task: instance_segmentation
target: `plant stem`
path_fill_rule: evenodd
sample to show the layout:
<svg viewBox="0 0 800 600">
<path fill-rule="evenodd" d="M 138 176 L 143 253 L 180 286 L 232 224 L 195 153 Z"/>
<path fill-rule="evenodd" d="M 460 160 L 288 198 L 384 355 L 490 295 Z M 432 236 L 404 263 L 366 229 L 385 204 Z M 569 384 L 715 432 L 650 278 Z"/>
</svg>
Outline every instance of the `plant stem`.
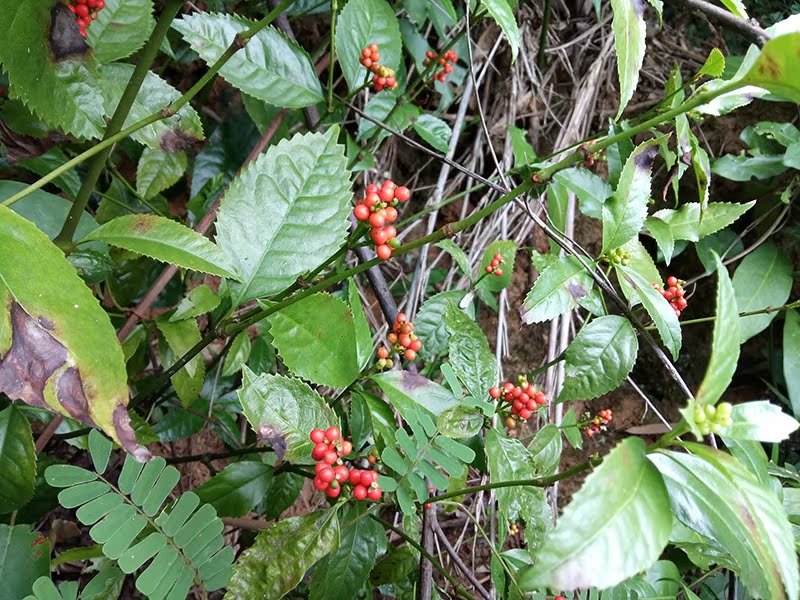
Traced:
<svg viewBox="0 0 800 600">
<path fill-rule="evenodd" d="M 129 114 L 135 100 L 173 20 L 183 4 L 183 0 L 170 0 L 161 15 L 146 45 L 139 56 L 132 74 L 106 129 L 104 143 L 118 134 Z M 101 174 L 114 142 L 107 144 L 98 152 L 89 165 L 80 189 L 60 231 L 53 242 L 63 250 L 67 250 L 70 246 L 81 216 L 85 210 L 89 199 Z"/>
<path fill-rule="evenodd" d="M 747 311 L 739 313 L 738 317 L 746 317 L 789 310 L 800 308 L 800 300 L 797 300 L 790 303 L 777 307 L 765 307 L 767 308 L 751 311 Z M 716 316 L 705 317 L 683 321 L 681 323 L 682 326 L 716 321 Z M 649 326 L 644 329 L 651 330 L 655 330 L 656 326 Z"/>
<path fill-rule="evenodd" d="M 194 455 L 182 456 L 167 458 L 166 461 L 169 464 L 181 464 L 199 461 L 208 462 L 215 460 L 237 457 L 257 453 L 266 452 L 270 452 L 272 448 L 266 447 L 246 447 L 225 452 L 215 453 L 207 453 Z"/>
</svg>

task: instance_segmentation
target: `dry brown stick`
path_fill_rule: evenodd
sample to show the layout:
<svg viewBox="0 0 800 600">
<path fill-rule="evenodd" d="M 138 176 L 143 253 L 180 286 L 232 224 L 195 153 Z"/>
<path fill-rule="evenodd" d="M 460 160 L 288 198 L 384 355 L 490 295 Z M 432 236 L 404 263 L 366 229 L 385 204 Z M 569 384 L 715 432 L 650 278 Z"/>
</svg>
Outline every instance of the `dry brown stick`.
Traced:
<svg viewBox="0 0 800 600">
<path fill-rule="evenodd" d="M 702 13 L 711 20 L 729 29 L 734 30 L 750 41 L 760 46 L 770 39 L 770 35 L 763 29 L 752 21 L 737 16 L 723 8 L 712 4 L 703 0 L 675 0 L 677 4 L 682 5 L 687 8 L 698 11 Z"/>
<path fill-rule="evenodd" d="M 431 528 L 454 563 L 469 581 L 477 592 L 486 600 L 491 600 L 491 596 L 480 583 L 470 569 L 464 563 L 450 543 L 440 525 L 436 516 L 431 514 Z"/>
</svg>

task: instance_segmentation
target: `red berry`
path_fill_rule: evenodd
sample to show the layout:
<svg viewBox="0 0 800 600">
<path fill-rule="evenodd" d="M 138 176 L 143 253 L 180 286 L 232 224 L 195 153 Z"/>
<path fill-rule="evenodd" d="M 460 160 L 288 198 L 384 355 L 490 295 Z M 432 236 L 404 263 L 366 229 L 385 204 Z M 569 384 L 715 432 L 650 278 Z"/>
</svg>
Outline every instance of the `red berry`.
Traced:
<svg viewBox="0 0 800 600">
<path fill-rule="evenodd" d="M 371 238 L 376 245 L 381 245 L 385 244 L 388 240 L 388 233 L 385 228 L 377 228 L 371 230 L 370 235 Z"/>
<path fill-rule="evenodd" d="M 389 225 L 384 227 L 384 229 L 389 240 L 393 239 L 397 236 L 397 232 L 396 228 L 392 225 Z"/>
<path fill-rule="evenodd" d="M 384 186 L 379 190 L 377 194 L 382 202 L 391 202 L 395 197 L 395 190 L 392 188 L 388 188 Z"/>
<path fill-rule="evenodd" d="M 387 348 L 386 347 L 382 347 L 380 348 L 379 348 L 377 353 L 379 358 L 384 359 L 388 358 L 389 353 Z"/>
<path fill-rule="evenodd" d="M 330 443 L 339 439 L 341 434 L 339 428 L 335 426 L 332 426 L 325 430 L 325 436 Z"/>
<path fill-rule="evenodd" d="M 498 268 L 494 270 L 494 275 L 499 277 L 503 275 L 503 273 L 502 269 Z"/>
<path fill-rule="evenodd" d="M 394 207 L 390 206 L 384 209 L 385 213 L 385 220 L 388 222 L 392 222 L 396 220 L 398 215 L 397 211 Z"/>
<path fill-rule="evenodd" d="M 364 500 L 368 494 L 367 487 L 360 485 L 356 485 L 353 491 L 353 497 L 357 500 Z"/>
<path fill-rule="evenodd" d="M 319 474 L 321 470 L 322 470 L 329 467 L 330 466 L 323 462 L 320 462 L 315 465 L 315 474 Z"/>
<path fill-rule="evenodd" d="M 332 469 L 333 473 L 334 472 L 336 480 L 341 482 L 349 480 L 349 471 L 347 467 L 343 465 L 339 465 Z"/>
<path fill-rule="evenodd" d="M 361 484 L 367 486 L 377 481 L 379 475 L 374 471 L 366 470 L 361 472 Z M 373 456 L 369 458 L 374 458 Z"/>
<path fill-rule="evenodd" d="M 376 44 L 374 43 L 370 45 L 369 48 L 370 53 L 374 53 L 379 51 L 379 46 Z"/>
<path fill-rule="evenodd" d="M 420 339 L 416 339 L 411 341 L 410 349 L 414 351 L 415 352 L 419 352 L 421 349 L 423 345 L 422 341 Z"/>
<path fill-rule="evenodd" d="M 489 393 L 489 394 L 492 398 L 496 399 L 500 398 L 501 392 L 499 388 L 495 386 L 495 387 L 490 388 Z"/>
<path fill-rule="evenodd" d="M 386 244 L 382 244 L 377 247 L 376 252 L 378 256 L 381 260 L 386 260 L 391 257 L 392 252 L 392 248 Z"/>
<path fill-rule="evenodd" d="M 320 470 L 318 474 L 318 477 L 322 482 L 329 483 L 335 479 L 336 475 L 334 469 L 329 466 Z"/>
<path fill-rule="evenodd" d="M 328 488 L 329 484 L 325 482 L 318 477 L 317 477 L 313 479 L 313 484 L 316 489 L 321 490 Z"/>
<path fill-rule="evenodd" d="M 399 186 L 394 190 L 394 194 L 395 198 L 401 202 L 406 202 L 410 198 L 411 194 L 410 190 L 405 186 Z"/>
<path fill-rule="evenodd" d="M 409 320 L 404 312 L 398 312 L 397 316 L 396 317 L 396 323 L 401 324 L 405 323 Z"/>
<path fill-rule="evenodd" d="M 328 464 L 333 464 L 337 461 L 339 457 L 338 453 L 334 450 L 330 450 L 325 453 L 323 457 L 323 461 Z"/>
<path fill-rule="evenodd" d="M 89 14 L 89 8 L 85 5 L 80 4 L 82 5 L 77 5 L 74 12 L 80 17 L 86 18 Z"/>
<path fill-rule="evenodd" d="M 416 352 L 410 348 L 405 351 L 405 358 L 410 361 L 414 361 L 416 358 Z"/>
<path fill-rule="evenodd" d="M 353 449 L 353 444 L 349 441 L 345 441 L 342 443 L 342 447 L 341 452 L 342 456 L 347 456 L 352 453 Z"/>
<path fill-rule="evenodd" d="M 354 214 L 355 218 L 361 221 L 368 219 L 370 215 L 370 211 L 368 206 L 364 203 L 360 203 L 355 206 L 354 210 Z"/>
<path fill-rule="evenodd" d="M 361 482 L 362 471 L 356 469 L 352 469 L 349 474 L 349 480 L 351 484 L 355 485 L 359 485 Z"/>
<path fill-rule="evenodd" d="M 487 265 L 485 268 L 485 272 L 488 273 L 492 273 L 493 269 L 494 268 L 490 265 Z"/>
<path fill-rule="evenodd" d="M 321 460 L 325 454 L 328 450 L 328 446 L 324 443 L 317 443 L 314 448 L 311 455 L 314 460 Z"/>
<path fill-rule="evenodd" d="M 528 419 L 532 416 L 532 411 L 526 408 L 522 408 L 519 413 L 520 417 L 527 420 Z"/>
<path fill-rule="evenodd" d="M 380 487 L 369 488 L 368 494 L 367 494 L 370 500 L 376 501 L 380 500 L 382 495 L 382 491 Z"/>
<path fill-rule="evenodd" d="M 310 436 L 311 441 L 315 444 L 323 443 L 325 438 L 325 432 L 320 429 L 316 428 L 311 431 Z"/>
<path fill-rule="evenodd" d="M 678 281 L 676 277 L 674 276 L 670 276 L 667 280 L 667 286 L 669 287 L 673 287 L 677 286 Z"/>
<path fill-rule="evenodd" d="M 341 492 L 341 487 L 339 486 L 335 487 L 331 486 L 325 490 L 327 496 L 331 498 L 335 498 L 339 496 Z"/>
</svg>

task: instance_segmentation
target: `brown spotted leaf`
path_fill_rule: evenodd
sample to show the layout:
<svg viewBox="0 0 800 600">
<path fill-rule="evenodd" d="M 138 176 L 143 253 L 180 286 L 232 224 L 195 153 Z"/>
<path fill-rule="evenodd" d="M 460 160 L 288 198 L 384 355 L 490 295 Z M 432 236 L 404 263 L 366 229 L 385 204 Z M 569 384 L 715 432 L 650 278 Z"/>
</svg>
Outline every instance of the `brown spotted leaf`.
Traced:
<svg viewBox="0 0 800 600">
<path fill-rule="evenodd" d="M 58 248 L 33 224 L 7 208 L 0 206 L 0 348 L 0 391 L 9 397 L 97 426 L 139 459 L 147 458 L 147 451 L 137 445 L 126 408 L 128 402 L 127 379 L 123 354 L 108 316 Z"/>
<path fill-rule="evenodd" d="M 796 32 L 774 38 L 765 44 L 755 63 L 744 78 L 746 82 L 766 89 L 773 93 L 791 100 L 800 104 L 800 78 L 797 71 L 797 64 L 800 59 L 800 32 Z"/>
</svg>

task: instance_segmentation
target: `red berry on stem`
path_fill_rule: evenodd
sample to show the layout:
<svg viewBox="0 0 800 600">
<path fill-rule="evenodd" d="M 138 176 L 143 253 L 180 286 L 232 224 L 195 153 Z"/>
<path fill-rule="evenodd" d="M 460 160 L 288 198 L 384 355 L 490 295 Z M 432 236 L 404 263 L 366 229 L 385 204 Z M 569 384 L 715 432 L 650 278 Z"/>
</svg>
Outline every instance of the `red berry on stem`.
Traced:
<svg viewBox="0 0 800 600">
<path fill-rule="evenodd" d="M 325 436 L 330 443 L 339 439 L 341 434 L 339 428 L 335 426 L 332 426 L 325 430 Z"/>
<path fill-rule="evenodd" d="M 367 487 L 360 485 L 356 485 L 353 491 L 353 497 L 357 500 L 363 500 L 367 497 L 368 493 Z"/>
<path fill-rule="evenodd" d="M 402 202 L 406 202 L 410 198 L 411 194 L 410 190 L 405 186 L 399 186 L 394 190 L 394 194 L 395 198 Z"/>
<path fill-rule="evenodd" d="M 416 358 L 416 352 L 410 348 L 405 351 L 405 358 L 410 361 L 414 361 Z"/>
<path fill-rule="evenodd" d="M 495 387 L 490 388 L 489 393 L 489 394 L 492 398 L 496 399 L 500 398 L 501 392 L 499 388 L 495 386 Z"/>
<path fill-rule="evenodd" d="M 677 285 L 677 278 L 674 276 L 669 276 L 667 280 L 667 286 L 672 287 L 678 286 Z"/>
<path fill-rule="evenodd" d="M 341 482 L 349 480 L 349 471 L 347 467 L 343 465 L 337 465 L 333 470 L 336 480 Z"/>
<path fill-rule="evenodd" d="M 380 348 L 379 348 L 377 353 L 379 358 L 384 359 L 388 358 L 389 353 L 387 348 L 386 347 L 382 347 Z"/>
<path fill-rule="evenodd" d="M 323 430 L 316 428 L 311 431 L 310 436 L 311 441 L 315 444 L 323 443 L 325 438 L 325 434 Z"/>
<path fill-rule="evenodd" d="M 376 252 L 378 257 L 382 260 L 386 260 L 390 258 L 392 253 L 392 248 L 386 244 L 382 244 L 377 247 Z"/>
<path fill-rule="evenodd" d="M 329 465 L 334 463 L 340 458 L 337 452 L 333 450 L 330 450 L 325 453 L 323 457 L 323 461 Z"/>
<path fill-rule="evenodd" d="M 335 487 L 331 486 L 325 490 L 327 496 L 331 498 L 335 498 L 339 496 L 341 492 L 341 487 L 339 486 Z"/>
<path fill-rule="evenodd" d="M 377 194 L 382 202 L 391 202 L 395 197 L 395 190 L 392 188 L 388 188 L 384 186 L 379 190 Z"/>
<path fill-rule="evenodd" d="M 385 216 L 381 211 L 377 211 L 372 213 L 369 217 L 369 221 L 370 225 L 374 228 L 378 228 L 382 227 L 385 223 Z"/>
<path fill-rule="evenodd" d="M 356 469 L 352 469 L 349 474 L 349 480 L 351 484 L 356 485 L 360 484 L 361 482 L 362 471 Z"/>
<path fill-rule="evenodd" d="M 373 487 L 375 488 L 370 488 L 368 492 L 368 496 L 370 500 L 376 501 L 380 500 L 382 495 L 382 491 L 380 487 Z"/>
<path fill-rule="evenodd" d="M 335 473 L 334 469 L 329 466 L 326 468 L 321 469 L 318 474 L 318 478 L 325 483 L 329 483 L 335 479 Z"/>
<path fill-rule="evenodd" d="M 355 206 L 354 210 L 354 214 L 355 218 L 361 221 L 368 219 L 370 215 L 370 211 L 368 206 L 364 203 L 360 203 Z"/>
<path fill-rule="evenodd" d="M 502 269 L 498 268 L 494 270 L 494 275 L 499 277 L 503 275 L 503 273 Z"/>
<path fill-rule="evenodd" d="M 311 455 L 314 460 L 322 460 L 328 450 L 328 446 L 324 443 L 317 443 L 314 448 Z"/>
</svg>

